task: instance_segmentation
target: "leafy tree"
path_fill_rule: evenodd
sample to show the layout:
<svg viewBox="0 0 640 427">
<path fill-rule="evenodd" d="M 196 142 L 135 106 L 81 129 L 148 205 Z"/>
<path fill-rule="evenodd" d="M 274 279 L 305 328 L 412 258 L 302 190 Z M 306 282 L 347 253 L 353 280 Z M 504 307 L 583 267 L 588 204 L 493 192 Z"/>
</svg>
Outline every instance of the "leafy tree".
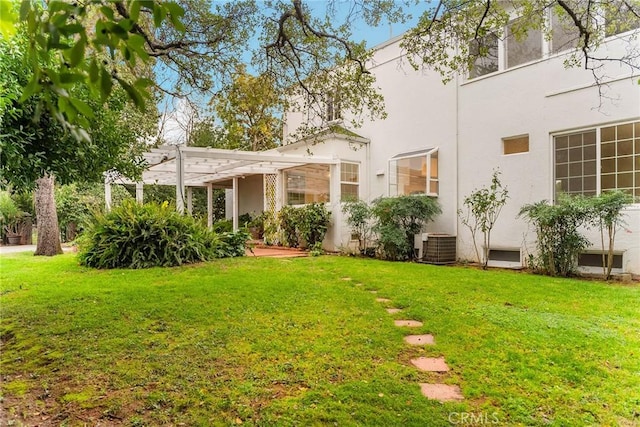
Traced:
<svg viewBox="0 0 640 427">
<path fill-rule="evenodd" d="M 490 240 L 491 232 L 508 198 L 508 192 L 505 186 L 504 188 L 499 179 L 500 171 L 494 171 L 491 184 L 489 188 L 484 187 L 473 192 L 465 198 L 463 203 L 467 210 L 466 216 L 462 210 L 457 211 L 462 223 L 470 230 L 478 262 L 482 263 L 484 269 L 486 269 L 488 264 L 490 251 Z M 476 233 L 479 229 L 483 234 L 483 253 L 481 258 L 476 238 Z"/>
<path fill-rule="evenodd" d="M 146 147 L 144 139 L 152 134 L 155 117 L 134 108 L 127 102 L 128 96 L 123 89 L 114 90 L 104 104 L 99 100 L 93 99 L 87 89 L 76 86 L 74 96 L 82 100 L 92 112 L 90 117 L 85 117 L 88 126 L 85 131 L 92 138 L 80 140 L 71 133 L 47 110 L 39 111 L 44 93 L 37 93 L 24 100 L 20 99 L 22 88 L 32 76 L 30 68 L 25 67 L 27 37 L 20 33 L 10 39 L 0 43 L 0 87 L 5 88 L 0 98 L 0 145 L 3 161 L 0 171 L 0 182 L 10 184 L 17 190 L 36 189 L 36 217 L 39 229 L 36 254 L 51 255 L 61 252 L 58 222 L 54 198 L 54 178 L 63 185 L 77 180 L 90 181 L 101 181 L 104 171 L 114 168 L 130 176 L 135 175 L 142 166 L 136 160 Z"/>
<path fill-rule="evenodd" d="M 236 71 L 232 83 L 212 100 L 216 114 L 227 133 L 225 148 L 234 148 L 252 151 L 260 151 L 276 147 L 280 142 L 282 130 L 281 114 L 283 113 L 284 101 L 273 80 L 273 76 L 267 75 L 254 76 L 247 73 L 245 67 L 241 66 Z"/>
</svg>

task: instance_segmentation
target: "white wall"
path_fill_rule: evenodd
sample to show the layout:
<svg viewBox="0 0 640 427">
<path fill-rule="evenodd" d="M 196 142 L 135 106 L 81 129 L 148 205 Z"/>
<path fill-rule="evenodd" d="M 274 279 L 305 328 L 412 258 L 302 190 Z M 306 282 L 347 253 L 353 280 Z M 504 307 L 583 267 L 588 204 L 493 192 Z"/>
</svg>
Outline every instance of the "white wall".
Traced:
<svg viewBox="0 0 640 427">
<path fill-rule="evenodd" d="M 439 148 L 440 191 L 438 198 L 444 212 L 428 229 L 432 232 L 442 232 L 457 235 L 459 258 L 474 259 L 469 233 L 461 225 L 456 214 L 466 196 L 480 187 L 489 185 L 493 169 L 502 171 L 501 181 L 508 187 L 510 198 L 492 235 L 492 248 L 531 250 L 535 236 L 524 220 L 515 218 L 523 205 L 553 198 L 553 134 L 607 124 L 640 119 L 640 87 L 637 76 L 630 79 L 629 70 L 615 63 L 607 64 L 602 73 L 608 77 L 606 86 L 594 86 L 593 73 L 582 69 L 565 69 L 561 55 L 467 81 L 462 78 L 443 86 L 440 76 L 430 71 L 414 71 L 402 56 L 397 42 L 391 42 L 375 52 L 371 69 L 385 98 L 388 119 L 366 123 L 354 131 L 371 141 L 367 164 L 367 179 L 362 181 L 361 198 L 368 201 L 388 194 L 389 159 L 400 153 L 435 147 Z M 634 205 L 628 209 L 627 228 L 618 234 L 617 247 L 624 250 L 625 271 L 640 274 L 640 206 Z M 503 156 L 502 138 L 529 134 L 529 153 Z M 339 145 L 333 144 L 313 146 L 313 153 L 350 157 Z M 614 40 L 602 47 L 603 55 L 616 56 L 626 44 Z M 287 116 L 287 130 L 292 131 L 304 121 L 304 114 L 294 113 Z M 335 231 L 332 238 L 335 243 L 344 238 L 346 232 Z M 589 233 L 588 238 L 597 243 L 596 233 Z M 340 219 L 342 215 L 335 213 L 334 220 Z"/>
</svg>

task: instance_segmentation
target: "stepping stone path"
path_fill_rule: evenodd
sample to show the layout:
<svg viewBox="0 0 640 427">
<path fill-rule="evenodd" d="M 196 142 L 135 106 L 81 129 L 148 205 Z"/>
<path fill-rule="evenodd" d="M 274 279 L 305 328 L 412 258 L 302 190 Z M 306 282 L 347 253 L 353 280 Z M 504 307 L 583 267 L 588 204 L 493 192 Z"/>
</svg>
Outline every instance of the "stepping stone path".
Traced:
<svg viewBox="0 0 640 427">
<path fill-rule="evenodd" d="M 395 326 L 402 327 L 419 327 L 423 326 L 423 323 L 418 321 L 412 320 L 395 320 L 394 322 Z"/>
<path fill-rule="evenodd" d="M 442 402 L 463 400 L 464 398 L 459 387 L 455 385 L 420 383 L 421 392 L 426 398 Z M 435 358 L 419 357 L 410 361 L 418 370 L 426 372 L 434 372 L 441 373 L 448 372 L 450 369 L 446 363 L 444 357 Z M 412 346 L 435 345 L 435 340 L 432 334 L 423 334 L 421 335 L 408 335 L 404 337 L 404 341 Z M 424 326 L 422 322 L 414 320 L 394 320 L 394 324 L 399 327 L 419 327 Z M 397 314 L 403 310 L 396 308 L 386 308 L 388 314 Z M 382 303 L 388 303 L 392 300 L 385 298 L 376 298 L 376 301 Z M 378 291 L 369 291 L 374 295 Z"/>
<path fill-rule="evenodd" d="M 433 400 L 437 400 L 442 402 L 451 401 L 459 401 L 464 399 L 459 387 L 454 385 L 440 384 L 432 384 L 420 383 L 421 389 L 422 394 L 426 397 Z"/>
<path fill-rule="evenodd" d="M 448 372 L 449 368 L 446 363 L 443 357 L 439 358 L 434 358 L 420 357 L 416 359 L 411 359 L 410 362 L 420 370 L 430 372 Z"/>
<path fill-rule="evenodd" d="M 429 334 L 425 334 L 423 335 L 411 335 L 405 336 L 404 340 L 409 344 L 418 346 L 423 345 L 431 345 L 436 344 L 433 335 Z"/>
</svg>

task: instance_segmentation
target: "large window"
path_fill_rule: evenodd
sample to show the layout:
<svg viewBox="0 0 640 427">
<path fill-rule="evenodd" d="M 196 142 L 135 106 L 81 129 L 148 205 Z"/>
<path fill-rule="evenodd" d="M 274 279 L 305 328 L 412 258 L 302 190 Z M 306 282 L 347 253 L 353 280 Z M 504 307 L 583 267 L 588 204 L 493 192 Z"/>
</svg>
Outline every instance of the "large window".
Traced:
<svg viewBox="0 0 640 427">
<path fill-rule="evenodd" d="M 317 202 L 329 202 L 330 198 L 330 169 L 329 165 L 308 165 L 290 169 L 284 172 L 284 176 L 286 188 L 286 203 L 289 205 L 299 205 Z"/>
<path fill-rule="evenodd" d="M 571 194 L 594 195 L 604 191 L 617 189 L 625 191 L 634 197 L 636 201 L 640 201 L 640 121 L 632 123 L 627 123 L 586 130 L 569 134 L 554 136 L 556 198 L 560 192 Z"/>
<path fill-rule="evenodd" d="M 415 152 L 400 154 L 391 159 L 390 163 L 389 184 L 389 193 L 391 196 L 420 194 L 437 195 L 439 191 L 438 164 L 438 153 L 437 149 L 428 149 Z"/>
<path fill-rule="evenodd" d="M 340 170 L 341 196 L 341 201 L 344 202 L 354 200 L 358 200 L 359 196 L 359 165 L 354 163 L 341 163 Z"/>
<path fill-rule="evenodd" d="M 493 33 L 478 40 L 475 40 L 470 43 L 469 50 L 470 55 L 473 59 L 473 64 L 469 72 L 469 78 L 474 78 L 498 71 L 499 69 L 498 46 L 498 37 Z"/>
<path fill-rule="evenodd" d="M 575 49 L 578 45 L 579 39 L 579 32 L 574 23 L 564 10 L 551 12 L 551 24 L 552 34 L 550 42 L 550 51 L 553 53 L 571 49 Z"/>
<path fill-rule="evenodd" d="M 531 28 L 524 34 L 520 27 L 527 25 L 518 20 L 514 20 L 507 26 L 505 42 L 506 58 L 506 68 L 510 68 L 524 63 L 533 61 L 542 58 L 542 44 L 543 38 L 540 30 Z"/>
</svg>

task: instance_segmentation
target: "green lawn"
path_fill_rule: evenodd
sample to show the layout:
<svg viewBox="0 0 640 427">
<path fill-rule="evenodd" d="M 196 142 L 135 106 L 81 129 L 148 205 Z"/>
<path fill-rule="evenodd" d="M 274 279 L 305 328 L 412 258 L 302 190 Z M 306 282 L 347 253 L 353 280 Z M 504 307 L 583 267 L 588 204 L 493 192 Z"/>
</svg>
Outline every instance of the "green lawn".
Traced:
<svg viewBox="0 0 640 427">
<path fill-rule="evenodd" d="M 168 269 L 97 271 L 79 267 L 73 254 L 47 259 L 21 254 L 1 257 L 1 424 L 28 425 L 303 425 L 435 426 L 461 422 L 463 415 L 510 425 L 640 425 L 640 287 L 541 277 L 521 273 L 385 262 L 331 256 L 291 259 L 246 258 L 221 260 L 201 265 Z M 421 396 L 420 382 L 443 382 L 461 386 L 465 401 L 443 404 Z M 409 359 L 419 356 L 444 356 L 451 370 L 448 374 L 421 373 L 409 364 Z M 404 334 L 434 333 L 437 345 L 422 349 L 403 343 Z M 393 318 L 423 320 L 424 326 L 416 330 L 394 327 Z M 384 306 L 404 307 L 404 312 L 389 316 Z M 376 302 L 375 297 L 391 298 L 392 304 Z"/>
</svg>

